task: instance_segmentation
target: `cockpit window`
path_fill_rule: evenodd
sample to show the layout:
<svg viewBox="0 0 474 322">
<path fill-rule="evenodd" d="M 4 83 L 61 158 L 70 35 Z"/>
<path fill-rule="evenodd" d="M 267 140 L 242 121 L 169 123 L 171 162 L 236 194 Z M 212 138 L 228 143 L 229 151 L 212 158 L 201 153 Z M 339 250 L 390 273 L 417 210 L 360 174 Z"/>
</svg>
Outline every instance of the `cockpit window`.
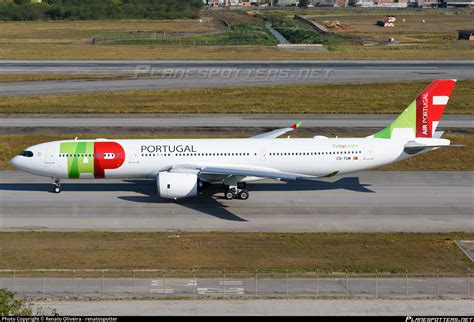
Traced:
<svg viewBox="0 0 474 322">
<path fill-rule="evenodd" d="M 27 157 L 33 157 L 33 152 L 31 151 L 22 151 L 19 155 Z"/>
</svg>

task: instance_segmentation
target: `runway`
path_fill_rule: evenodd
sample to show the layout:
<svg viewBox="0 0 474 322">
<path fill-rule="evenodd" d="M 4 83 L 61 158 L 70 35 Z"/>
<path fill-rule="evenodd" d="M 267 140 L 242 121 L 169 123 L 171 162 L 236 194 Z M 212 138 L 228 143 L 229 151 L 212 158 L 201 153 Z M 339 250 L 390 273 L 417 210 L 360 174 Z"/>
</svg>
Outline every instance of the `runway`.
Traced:
<svg viewBox="0 0 474 322">
<path fill-rule="evenodd" d="M 250 200 L 224 200 L 221 192 L 211 189 L 200 196 L 176 202 L 159 199 L 156 192 L 156 183 L 152 180 L 98 180 L 64 181 L 62 193 L 56 194 L 48 192 L 51 188 L 49 179 L 38 177 L 17 171 L 2 171 L 0 175 L 0 231 L 42 230 L 54 231 L 106 230 L 111 231 L 239 231 L 298 232 L 441 232 L 474 230 L 474 172 L 385 172 L 371 171 L 313 181 L 284 182 L 266 181 L 249 184 Z"/>
<path fill-rule="evenodd" d="M 379 115 L 341 114 L 337 115 L 319 114 L 226 114 L 219 115 L 213 114 L 181 114 L 177 115 L 163 114 L 153 114 L 149 115 L 139 114 L 116 115 L 108 114 L 76 114 L 72 115 L 50 114 L 0 115 L 0 121 L 1 127 L 6 128 L 24 127 L 29 129 L 41 127 L 48 128 L 60 127 L 65 128 L 114 128 L 118 127 L 139 128 L 233 128 L 241 129 L 248 128 L 273 128 L 286 127 L 297 121 L 303 121 L 303 128 L 327 127 L 332 128 L 340 127 L 345 128 L 382 128 L 388 125 L 395 119 L 396 115 L 385 114 Z M 444 115 L 439 125 L 440 128 L 474 128 L 474 119 L 472 115 Z"/>
<path fill-rule="evenodd" d="M 416 60 L 273 60 L 266 60 L 262 61 L 256 60 L 241 60 L 237 61 L 233 60 L 133 60 L 0 60 L 0 73 L 5 74 L 42 74 L 46 73 L 57 74 L 108 74 L 115 73 L 119 74 L 128 73 L 132 73 L 136 71 L 137 66 L 149 66 L 156 69 L 175 68 L 203 68 L 211 66 L 218 68 L 226 68 L 230 67 L 239 68 L 256 68 L 260 67 L 271 68 L 288 68 L 294 66 L 302 68 L 311 68 L 316 65 L 320 67 L 329 68 L 352 68 L 356 69 L 367 68 L 372 68 L 382 70 L 389 68 L 408 68 L 429 70 L 433 69 L 448 70 L 460 70 L 467 67 L 471 69 L 474 68 L 474 61 L 468 60 L 438 61 Z"/>
<path fill-rule="evenodd" d="M 14 96 L 109 91 L 120 91 L 146 89 L 223 87 L 232 86 L 254 86 L 296 84 L 357 83 L 417 80 L 429 80 L 442 78 L 451 79 L 472 79 L 474 74 L 474 61 L 469 61 L 0 61 L 0 74 L 39 74 L 43 73 L 58 74 L 103 74 L 108 73 L 131 74 L 140 74 L 146 76 L 127 79 L 39 81 L 25 82 L 1 83 L 0 96 Z M 144 77 L 151 74 L 155 77 Z"/>
</svg>

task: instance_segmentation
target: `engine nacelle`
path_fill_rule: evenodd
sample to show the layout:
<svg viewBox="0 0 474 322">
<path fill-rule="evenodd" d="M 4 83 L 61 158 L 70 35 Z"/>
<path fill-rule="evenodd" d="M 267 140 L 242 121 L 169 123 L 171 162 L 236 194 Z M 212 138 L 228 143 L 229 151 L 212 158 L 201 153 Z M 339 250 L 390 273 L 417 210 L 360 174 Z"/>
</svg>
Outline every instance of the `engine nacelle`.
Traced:
<svg viewBox="0 0 474 322">
<path fill-rule="evenodd" d="M 164 172 L 160 172 L 157 176 L 157 185 L 158 195 L 163 198 L 174 199 L 178 199 L 190 197 L 197 196 L 198 192 L 198 179 L 196 174 L 180 173 Z"/>
</svg>

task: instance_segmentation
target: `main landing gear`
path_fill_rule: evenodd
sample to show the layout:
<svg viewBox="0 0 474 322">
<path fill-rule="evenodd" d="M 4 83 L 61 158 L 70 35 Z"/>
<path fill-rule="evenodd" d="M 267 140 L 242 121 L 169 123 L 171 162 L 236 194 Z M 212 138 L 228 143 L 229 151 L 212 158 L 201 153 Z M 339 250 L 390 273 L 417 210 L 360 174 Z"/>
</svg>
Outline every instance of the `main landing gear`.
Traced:
<svg viewBox="0 0 474 322">
<path fill-rule="evenodd" d="M 245 200 L 249 198 L 249 193 L 247 189 L 245 189 L 246 187 L 246 183 L 244 182 L 239 182 L 238 181 L 237 186 L 227 186 L 226 184 L 224 194 L 225 198 L 229 200 L 234 199 L 238 199 Z"/>
<path fill-rule="evenodd" d="M 53 192 L 56 193 L 60 193 L 61 191 L 61 186 L 60 179 L 58 178 L 52 178 L 53 184 Z"/>
</svg>

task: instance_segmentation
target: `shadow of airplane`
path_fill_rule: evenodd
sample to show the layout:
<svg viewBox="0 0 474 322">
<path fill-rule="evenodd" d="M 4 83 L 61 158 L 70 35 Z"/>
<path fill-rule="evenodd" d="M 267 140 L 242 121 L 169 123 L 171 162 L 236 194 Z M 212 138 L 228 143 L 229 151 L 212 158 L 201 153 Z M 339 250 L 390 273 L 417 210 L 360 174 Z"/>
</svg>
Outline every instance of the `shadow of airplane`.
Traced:
<svg viewBox="0 0 474 322">
<path fill-rule="evenodd" d="M 333 182 L 317 180 L 307 180 L 287 181 L 283 181 L 287 184 L 275 183 L 258 183 L 252 184 L 252 191 L 310 191 L 333 190 L 341 189 L 342 190 L 347 190 L 366 193 L 375 193 L 374 191 L 366 188 L 372 186 L 369 184 L 361 184 L 358 177 L 345 177 Z"/>
<path fill-rule="evenodd" d="M 158 196 L 157 193 L 155 181 L 147 180 L 123 180 L 126 182 L 148 188 L 141 191 L 134 191 L 143 194 L 142 196 L 119 196 L 118 199 L 132 202 L 143 203 L 153 203 L 157 204 L 162 203 L 172 203 L 221 219 L 231 221 L 244 222 L 248 221 L 227 210 L 227 206 L 219 203 L 213 195 L 219 191 L 218 187 L 212 186 L 202 192 L 199 196 L 176 200 L 165 199 Z"/>
<path fill-rule="evenodd" d="M 217 185 L 213 185 L 207 188 L 198 196 L 175 201 L 161 198 L 157 194 L 155 180 L 124 180 L 120 183 L 108 183 L 104 182 L 98 183 L 84 183 L 76 182 L 63 184 L 62 186 L 64 191 L 90 192 L 98 191 L 136 193 L 141 195 L 118 196 L 118 199 L 131 202 L 142 203 L 173 203 L 220 219 L 239 222 L 245 222 L 248 221 L 231 212 L 218 200 L 226 200 L 221 196 L 215 194 L 222 192 L 221 186 Z M 252 183 L 249 187 L 251 191 L 309 191 L 332 190 L 340 189 L 366 193 L 374 193 L 374 191 L 366 188 L 372 186 L 367 184 L 361 184 L 358 177 L 345 177 L 333 182 L 317 180 L 303 180 L 283 182 Z M 0 183 L 0 191 L 51 191 L 51 184 L 43 183 Z"/>
<path fill-rule="evenodd" d="M 243 222 L 248 221 L 244 219 L 226 209 L 227 207 L 218 201 L 210 195 L 201 195 L 194 197 L 184 199 L 180 200 L 174 200 L 164 199 L 159 197 L 155 195 L 156 196 L 119 196 L 118 199 L 132 202 L 143 203 L 153 203 L 157 204 L 162 203 L 172 203 L 221 219 L 230 221 Z"/>
</svg>

